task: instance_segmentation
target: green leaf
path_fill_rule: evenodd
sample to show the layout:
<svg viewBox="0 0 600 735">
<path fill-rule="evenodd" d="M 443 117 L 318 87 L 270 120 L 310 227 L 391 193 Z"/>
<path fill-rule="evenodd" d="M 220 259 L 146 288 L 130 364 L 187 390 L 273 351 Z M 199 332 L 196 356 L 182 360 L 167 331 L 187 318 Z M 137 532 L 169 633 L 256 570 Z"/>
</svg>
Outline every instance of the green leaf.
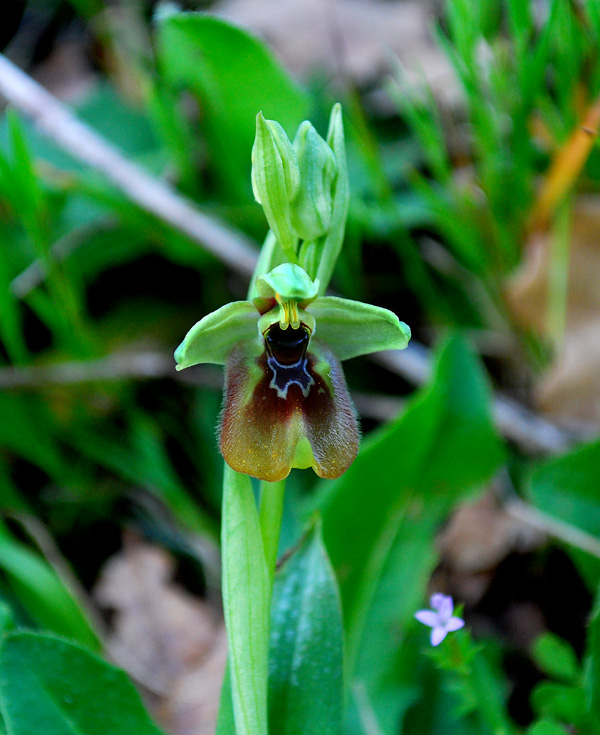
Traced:
<svg viewBox="0 0 600 735">
<path fill-rule="evenodd" d="M 223 569 L 223 604 L 229 644 L 229 669 L 237 735 L 267 735 L 267 693 L 269 626 L 270 584 L 264 555 L 256 505 L 249 477 L 235 472 L 226 464 L 224 478 L 222 537 Z"/>
<path fill-rule="evenodd" d="M 580 675 L 580 666 L 574 651 L 568 642 L 551 633 L 545 633 L 537 639 L 533 648 L 533 656 L 537 665 L 547 675 L 567 683 L 574 683 Z"/>
<path fill-rule="evenodd" d="M 23 632 L 6 635 L 0 650 L 0 704 L 10 735 L 108 735 L 161 735 L 161 731 L 152 723 L 137 693 L 125 673 L 77 645 L 52 636 Z"/>
<path fill-rule="evenodd" d="M 533 724 L 527 731 L 527 735 L 567 735 L 567 731 L 559 724 L 553 720 L 544 719 Z"/>
<path fill-rule="evenodd" d="M 63 635 L 68 636 L 93 649 L 99 649 L 99 640 L 80 604 L 50 566 L 22 543 L 14 539 L 4 526 L 0 526 L 0 569 L 5 574 L 23 606 L 32 619 L 41 626 Z"/>
<path fill-rule="evenodd" d="M 585 692 L 579 687 L 567 686 L 552 682 L 543 682 L 534 689 L 532 696 L 532 703 L 536 712 L 545 717 L 553 718 L 585 730 L 589 724 L 586 705 Z"/>
<path fill-rule="evenodd" d="M 0 393 L 0 446 L 4 447 L 36 465 L 53 477 L 65 477 L 66 469 L 61 454 L 52 435 L 53 431 L 53 418 L 45 405 L 34 397 L 5 393 Z"/>
<path fill-rule="evenodd" d="M 269 679 L 269 734 L 274 735 L 338 735 L 341 725 L 343 702 L 343 633 L 340 601 L 335 577 L 323 545 L 319 524 L 308 533 L 301 546 L 285 564 L 276 576 L 273 595 Z"/>
<path fill-rule="evenodd" d="M 528 496 L 539 509 L 561 521 L 571 524 L 588 533 L 600 538 L 600 499 L 598 495 L 598 467 L 600 467 L 600 441 L 576 449 L 569 453 L 549 461 L 539 467 L 532 475 L 528 490 Z M 591 586 L 595 588 L 600 580 L 600 562 L 595 558 L 578 549 L 570 548 L 569 552 Z"/>
<path fill-rule="evenodd" d="M 254 305 L 247 300 L 230 303 L 207 315 L 193 326 L 189 331 L 175 353 L 176 369 L 181 370 L 200 363 L 225 364 L 230 352 L 236 344 L 243 340 L 248 340 L 258 336 L 258 323 L 259 315 Z"/>
<path fill-rule="evenodd" d="M 246 32 L 220 19 L 201 13 L 178 13 L 167 18 L 158 29 L 159 58 L 167 76 L 174 85 L 185 86 L 198 96 L 202 106 L 203 131 L 207 139 L 207 150 L 211 152 L 214 165 L 230 198 L 250 197 L 250 161 L 255 132 L 255 118 L 260 110 L 266 118 L 276 119 L 289 134 L 294 133 L 308 111 L 307 97 L 288 76 L 264 44 Z"/>
<path fill-rule="evenodd" d="M 584 685 L 590 714 L 597 731 L 600 727 L 600 589 L 597 594 L 589 626 L 587 640 L 587 645 L 585 657 L 585 672 Z"/>
<path fill-rule="evenodd" d="M 364 682 L 384 732 L 395 732 L 398 727 L 400 695 L 414 686 L 413 671 L 401 665 L 402 654 L 399 648 L 413 614 L 423 599 L 428 578 L 436 559 L 433 541 L 435 531 L 453 504 L 468 495 L 491 476 L 501 462 L 503 453 L 490 416 L 490 393 L 481 366 L 462 340 L 454 337 L 439 349 L 432 383 L 414 398 L 402 416 L 364 444 L 355 462 L 341 478 L 328 486 L 320 500 L 323 516 L 324 538 L 340 583 L 348 645 L 349 671 Z"/>
<path fill-rule="evenodd" d="M 340 360 L 344 360 L 378 351 L 392 349 L 402 349 L 406 347 L 411 335 L 410 328 L 389 310 L 361 302 L 325 295 L 309 306 L 308 311 L 315 317 L 316 325 L 315 337 L 329 345 Z"/>
<path fill-rule="evenodd" d="M 221 690 L 218 715 L 216 727 L 215 735 L 236 735 L 235 721 L 232 697 L 230 670 L 228 664 L 225 669 Z"/>
</svg>

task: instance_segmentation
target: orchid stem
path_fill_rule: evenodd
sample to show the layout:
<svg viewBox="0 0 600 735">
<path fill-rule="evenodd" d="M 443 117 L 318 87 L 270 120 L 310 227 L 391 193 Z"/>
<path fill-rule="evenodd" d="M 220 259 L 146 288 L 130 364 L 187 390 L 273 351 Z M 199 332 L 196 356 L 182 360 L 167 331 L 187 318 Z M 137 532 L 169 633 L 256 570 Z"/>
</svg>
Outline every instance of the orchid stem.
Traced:
<svg viewBox="0 0 600 735">
<path fill-rule="evenodd" d="M 267 568 L 272 588 L 276 567 L 285 493 L 285 480 L 273 483 L 262 481 L 260 487 L 260 499 L 259 520 Z"/>
</svg>

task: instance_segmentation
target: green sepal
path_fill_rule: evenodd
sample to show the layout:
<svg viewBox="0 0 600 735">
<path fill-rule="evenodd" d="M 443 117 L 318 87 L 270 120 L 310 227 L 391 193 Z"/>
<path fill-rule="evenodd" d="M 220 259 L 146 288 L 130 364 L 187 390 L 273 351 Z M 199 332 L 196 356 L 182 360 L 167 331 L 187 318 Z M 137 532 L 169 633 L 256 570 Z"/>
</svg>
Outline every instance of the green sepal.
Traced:
<svg viewBox="0 0 600 735">
<path fill-rule="evenodd" d="M 332 186 L 337 170 L 335 155 L 330 147 L 317 132 L 310 122 L 304 121 L 300 126 L 293 143 L 300 172 L 301 186 L 290 204 L 291 223 L 298 236 L 304 240 L 311 241 L 327 233 L 331 222 L 332 212 Z"/>
<path fill-rule="evenodd" d="M 349 205 L 349 189 L 341 105 L 337 103 L 332 107 L 327 137 L 327 142 L 334 154 L 337 167 L 337 175 L 334 182 L 332 194 L 333 198 L 332 215 L 328 233 L 325 237 L 320 254 L 318 269 L 316 274 L 310 271 L 311 275 L 316 275 L 320 283 L 320 294 L 324 294 L 329 284 L 335 265 L 343 244 L 345 228 Z"/>
<path fill-rule="evenodd" d="M 266 120 L 260 112 L 256 119 L 256 135 L 252 153 L 252 186 L 255 199 L 261 204 L 270 227 L 287 256 L 293 262 L 297 260 L 296 252 L 297 238 L 291 225 L 289 203 L 300 187 L 300 173 L 293 148 L 283 128 L 277 122 Z"/>
<path fill-rule="evenodd" d="M 248 340 L 258 336 L 257 322 L 259 314 L 251 301 L 239 301 L 230 303 L 207 315 L 193 326 L 175 352 L 176 369 L 181 370 L 200 363 L 208 363 L 224 365 L 234 346 L 243 340 Z"/>
<path fill-rule="evenodd" d="M 256 280 L 256 288 L 259 298 L 276 298 L 278 302 L 289 301 L 295 301 L 304 306 L 317 298 L 319 290 L 319 282 L 311 279 L 303 268 L 295 264 L 283 263 L 272 270 L 268 273 L 260 275 Z"/>
<path fill-rule="evenodd" d="M 409 327 L 398 319 L 394 313 L 386 309 L 356 301 L 327 296 L 320 298 L 309 308 L 316 321 L 315 337 L 328 344 L 340 360 L 344 360 L 378 351 L 405 348 L 410 340 L 411 333 Z"/>
</svg>

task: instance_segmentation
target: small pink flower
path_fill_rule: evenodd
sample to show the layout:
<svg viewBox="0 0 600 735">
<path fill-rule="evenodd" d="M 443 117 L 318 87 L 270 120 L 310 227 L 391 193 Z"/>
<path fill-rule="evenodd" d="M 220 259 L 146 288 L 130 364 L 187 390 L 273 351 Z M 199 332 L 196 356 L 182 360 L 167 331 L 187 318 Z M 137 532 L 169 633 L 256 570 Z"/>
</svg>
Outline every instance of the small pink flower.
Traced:
<svg viewBox="0 0 600 735">
<path fill-rule="evenodd" d="M 449 632 L 457 631 L 465 625 L 464 620 L 453 615 L 454 604 L 451 596 L 447 596 L 440 593 L 435 593 L 430 599 L 430 603 L 432 610 L 421 610 L 415 613 L 415 618 L 420 622 L 432 628 L 430 641 L 432 646 L 436 646 L 440 644 Z"/>
</svg>

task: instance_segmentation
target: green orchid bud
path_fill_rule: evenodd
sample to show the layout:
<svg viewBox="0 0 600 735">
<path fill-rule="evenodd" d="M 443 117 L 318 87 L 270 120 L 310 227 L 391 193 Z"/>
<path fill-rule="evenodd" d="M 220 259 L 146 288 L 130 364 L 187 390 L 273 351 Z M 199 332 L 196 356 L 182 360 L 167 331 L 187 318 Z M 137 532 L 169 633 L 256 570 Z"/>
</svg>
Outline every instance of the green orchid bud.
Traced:
<svg viewBox="0 0 600 735">
<path fill-rule="evenodd" d="M 201 362 L 225 363 L 226 367 L 225 397 L 219 432 L 221 450 L 226 461 L 235 470 L 271 482 L 284 479 L 293 467 L 302 468 L 312 467 L 321 478 L 338 478 L 351 464 L 358 450 L 359 434 L 355 414 L 339 361 L 380 350 L 405 348 L 410 338 L 410 329 L 387 309 L 335 297 L 319 296 L 319 284 L 298 266 L 288 262 L 256 279 L 257 298 L 229 304 L 206 316 L 190 330 L 175 354 L 179 370 Z"/>
<path fill-rule="evenodd" d="M 332 187 L 337 171 L 336 161 L 332 150 L 315 129 L 310 122 L 306 121 L 300 125 L 293 144 L 299 166 L 301 185 L 291 203 L 290 209 L 292 226 L 301 239 L 312 242 L 328 232 L 332 217 Z"/>
<path fill-rule="evenodd" d="M 262 205 L 269 225 L 280 245 L 286 253 L 289 260 L 293 262 L 297 260 L 296 252 L 297 238 L 290 221 L 290 201 L 296 194 L 300 185 L 300 174 L 294 150 L 283 128 L 277 122 L 266 120 L 260 112 L 256 119 L 256 135 L 252 153 L 252 186 L 255 199 Z"/>
<path fill-rule="evenodd" d="M 338 102 L 332 109 L 327 136 L 327 143 L 334 153 L 337 169 L 337 175 L 333 184 L 332 198 L 333 198 L 331 219 L 328 232 L 318 249 L 319 253 L 310 255 L 319 262 L 316 271 L 308 271 L 319 278 L 320 286 L 320 293 L 324 294 L 328 286 L 343 243 L 345 228 L 349 205 L 349 186 L 346 161 L 344 136 L 341 106 Z"/>
</svg>

